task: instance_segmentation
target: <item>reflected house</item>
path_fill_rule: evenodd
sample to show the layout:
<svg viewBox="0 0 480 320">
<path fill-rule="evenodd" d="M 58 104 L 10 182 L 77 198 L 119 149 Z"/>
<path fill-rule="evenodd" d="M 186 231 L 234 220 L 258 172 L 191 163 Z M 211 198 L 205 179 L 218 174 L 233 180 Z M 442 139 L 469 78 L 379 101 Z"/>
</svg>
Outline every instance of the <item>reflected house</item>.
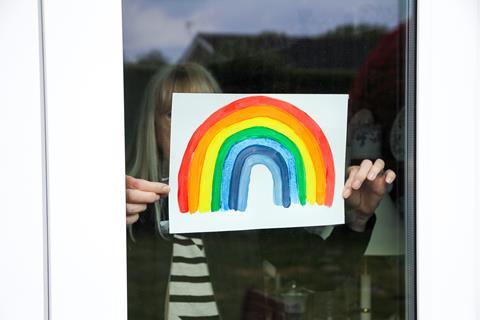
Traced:
<svg viewBox="0 0 480 320">
<path fill-rule="evenodd" d="M 203 65 L 207 65 L 213 62 L 223 62 L 241 58 L 251 57 L 266 51 L 275 51 L 287 47 L 296 40 L 283 34 L 269 33 L 265 32 L 257 35 L 213 33 L 199 33 L 197 34 L 180 59 L 179 63 L 191 62 L 195 62 Z"/>
<path fill-rule="evenodd" d="M 195 62 L 205 66 L 211 70 L 221 85 L 225 92 L 276 92 L 333 93 L 348 92 L 356 73 L 370 52 L 386 32 L 385 28 L 373 26 L 343 26 L 325 34 L 310 36 L 291 36 L 284 34 L 269 32 L 260 33 L 255 35 L 239 34 L 198 33 L 179 60 L 180 63 Z"/>
<path fill-rule="evenodd" d="M 373 49 L 385 32 L 383 28 L 377 27 L 364 28 L 360 31 L 345 32 L 333 31 L 322 35 L 307 37 L 298 37 L 266 32 L 255 35 L 202 33 L 198 33 L 180 59 L 179 63 L 192 62 L 207 65 L 213 62 L 222 62 L 267 54 L 273 55 L 282 60 L 288 65 L 300 68 L 356 70 L 365 60 L 369 52 Z"/>
</svg>

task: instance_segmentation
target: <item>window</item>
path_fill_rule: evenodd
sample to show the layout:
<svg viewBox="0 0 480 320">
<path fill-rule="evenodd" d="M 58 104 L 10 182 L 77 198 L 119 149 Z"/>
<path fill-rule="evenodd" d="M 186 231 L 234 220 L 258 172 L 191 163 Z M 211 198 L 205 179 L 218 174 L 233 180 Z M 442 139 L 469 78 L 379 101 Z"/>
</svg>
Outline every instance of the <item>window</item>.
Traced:
<svg viewBox="0 0 480 320">
<path fill-rule="evenodd" d="M 138 155 L 146 131 L 144 103 L 148 84 L 155 75 L 171 72 L 178 78 L 180 73 L 193 73 L 198 64 L 211 75 L 224 93 L 349 93 L 349 118 L 346 166 L 360 165 L 363 159 L 384 159 L 387 168 L 396 172 L 398 178 L 387 190 L 365 232 L 358 233 L 345 226 L 335 226 L 329 238 L 322 234 L 325 228 L 303 228 L 195 234 L 192 242 L 183 237 L 180 244 L 186 245 L 203 240 L 206 257 L 200 262 L 207 265 L 209 278 L 199 285 L 190 278 L 177 279 L 174 267 L 178 261 L 198 267 L 199 260 L 182 261 L 172 250 L 178 244 L 172 236 L 160 237 L 155 228 L 155 209 L 151 206 L 132 227 L 134 241 L 127 239 L 129 320 L 173 318 L 174 311 L 180 316 L 220 316 L 226 319 L 266 319 L 278 317 L 301 317 L 307 319 L 343 319 L 359 317 L 363 319 L 404 319 L 413 312 L 414 264 L 414 238 L 404 236 L 413 234 L 414 207 L 413 172 L 406 169 L 407 158 L 414 159 L 414 143 L 406 138 L 407 129 L 413 138 L 415 130 L 406 122 L 414 113 L 414 17 L 411 1 L 352 1 L 349 5 L 308 1 L 298 3 L 267 1 L 225 1 L 175 2 L 125 1 L 123 5 L 125 117 L 127 155 Z M 139 178 L 161 181 L 172 175 L 161 159 L 165 151 L 159 141 L 159 177 L 155 178 L 132 171 Z M 160 118 L 171 109 L 159 104 Z M 211 284 L 201 295 L 196 288 Z M 195 304 L 196 311 L 184 307 L 185 303 Z M 205 310 L 201 308 L 214 304 L 218 309 Z M 127 162 L 127 171 L 133 166 Z"/>
</svg>

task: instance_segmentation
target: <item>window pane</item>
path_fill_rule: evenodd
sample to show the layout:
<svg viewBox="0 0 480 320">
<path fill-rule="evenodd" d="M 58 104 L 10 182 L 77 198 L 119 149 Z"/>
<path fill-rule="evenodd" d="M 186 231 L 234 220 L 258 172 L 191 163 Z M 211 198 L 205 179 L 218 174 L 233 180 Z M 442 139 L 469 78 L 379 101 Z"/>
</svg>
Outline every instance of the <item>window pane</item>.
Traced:
<svg viewBox="0 0 480 320">
<path fill-rule="evenodd" d="M 414 200 L 404 192 L 411 177 L 405 168 L 406 159 L 412 156 L 406 148 L 407 116 L 411 111 L 410 95 L 415 85 L 409 82 L 414 41 L 409 41 L 414 21 L 409 15 L 410 0 L 289 1 L 208 1 L 139 1 L 127 0 L 123 2 L 125 67 L 124 71 L 127 172 L 135 177 L 166 183 L 177 174 L 168 172 L 171 92 L 278 93 L 349 93 L 347 166 L 356 172 L 364 160 L 383 160 L 385 168 L 372 183 L 368 179 L 347 203 L 346 224 L 341 226 L 209 233 L 174 236 L 167 232 L 168 198 L 163 198 L 155 205 L 150 205 L 131 226 L 127 235 L 129 319 L 188 319 L 201 316 L 226 319 L 406 319 L 407 297 L 413 289 L 404 270 L 413 270 L 405 235 L 413 236 L 408 223 L 414 214 L 405 204 Z M 192 85 L 199 74 L 211 76 L 218 86 Z M 383 182 L 392 176 L 388 169 L 396 173 L 396 180 L 390 184 Z M 132 213 L 127 219 L 130 223 L 137 218 Z"/>
</svg>

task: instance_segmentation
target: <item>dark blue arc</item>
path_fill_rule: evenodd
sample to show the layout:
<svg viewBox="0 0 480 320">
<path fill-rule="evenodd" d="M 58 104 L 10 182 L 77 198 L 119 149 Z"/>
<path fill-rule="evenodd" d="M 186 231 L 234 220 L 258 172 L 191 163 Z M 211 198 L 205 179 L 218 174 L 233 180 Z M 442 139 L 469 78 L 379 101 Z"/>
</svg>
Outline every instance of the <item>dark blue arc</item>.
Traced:
<svg viewBox="0 0 480 320">
<path fill-rule="evenodd" d="M 281 196 L 283 207 L 288 208 L 291 203 L 288 177 L 288 167 L 286 162 L 282 155 L 273 148 L 261 145 L 251 145 L 242 150 L 238 155 L 235 161 L 232 172 L 232 177 L 230 181 L 229 208 L 235 210 L 239 209 L 239 191 L 242 176 L 249 178 L 251 172 L 242 175 L 242 169 L 244 168 L 246 160 L 253 155 L 261 155 L 266 158 L 271 159 L 277 166 L 280 170 L 280 179 L 275 179 L 275 176 L 273 181 L 280 180 L 281 182 Z M 273 176 L 275 170 L 269 169 Z M 269 166 L 269 162 L 265 161 L 264 165 Z M 249 196 L 246 193 L 244 197 Z"/>
<path fill-rule="evenodd" d="M 259 145 L 272 148 L 279 152 L 285 160 L 287 164 L 289 172 L 289 179 L 290 197 L 292 203 L 299 203 L 298 190 L 298 186 L 296 174 L 296 164 L 295 159 L 291 152 L 278 142 L 269 138 L 254 138 L 252 137 L 235 143 L 229 150 L 224 162 L 223 166 L 221 186 L 220 197 L 220 203 L 222 210 L 229 210 L 229 201 L 230 185 L 234 163 L 239 153 L 248 146 L 255 145 Z M 273 161 L 264 157 L 266 156 L 259 156 L 263 159 L 263 165 L 270 169 L 274 182 L 274 197 L 275 205 L 282 206 L 281 191 L 277 191 L 277 186 L 281 188 L 281 181 L 276 186 L 274 171 L 278 173 L 278 178 L 281 179 L 280 174 L 280 170 L 277 165 L 265 163 L 264 162 L 272 162 Z M 240 183 L 239 194 L 239 211 L 242 208 L 243 200 L 248 200 L 242 198 L 243 194 L 241 193 L 244 191 L 248 191 L 248 184 L 250 179 L 248 177 L 246 186 L 246 190 L 243 189 L 244 184 Z M 254 164 L 259 164 L 260 159 L 252 157 L 245 163 L 243 171 L 248 168 L 247 164 L 256 165 Z M 244 174 L 242 170 L 242 175 Z"/>
</svg>

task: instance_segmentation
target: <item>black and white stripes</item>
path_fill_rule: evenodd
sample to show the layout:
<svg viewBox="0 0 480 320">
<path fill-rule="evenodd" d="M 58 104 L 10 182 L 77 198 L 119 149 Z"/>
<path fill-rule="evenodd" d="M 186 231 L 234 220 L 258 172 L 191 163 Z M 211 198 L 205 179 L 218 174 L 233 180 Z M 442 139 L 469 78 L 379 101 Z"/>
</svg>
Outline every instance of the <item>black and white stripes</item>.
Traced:
<svg viewBox="0 0 480 320">
<path fill-rule="evenodd" d="M 189 319 L 201 320 L 220 319 L 217 306 L 215 300 L 209 274 L 208 266 L 204 250 L 203 241 L 199 238 L 191 238 L 179 235 L 174 235 L 173 240 L 173 252 L 168 293 L 169 294 L 168 315 L 168 320 L 191 320 Z"/>
</svg>

